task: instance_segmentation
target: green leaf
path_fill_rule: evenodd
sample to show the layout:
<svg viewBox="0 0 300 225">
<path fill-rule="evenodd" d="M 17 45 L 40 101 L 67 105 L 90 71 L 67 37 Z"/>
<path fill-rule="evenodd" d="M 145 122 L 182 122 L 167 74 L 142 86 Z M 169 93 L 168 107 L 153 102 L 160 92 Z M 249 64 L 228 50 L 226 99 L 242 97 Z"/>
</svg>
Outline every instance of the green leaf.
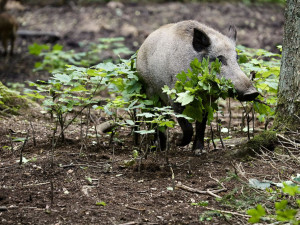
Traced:
<svg viewBox="0 0 300 225">
<path fill-rule="evenodd" d="M 125 120 L 128 125 L 133 126 L 135 125 L 134 121 L 130 120 Z"/>
<path fill-rule="evenodd" d="M 99 201 L 101 202 L 96 202 L 96 205 L 99 206 L 106 206 L 107 204 L 103 201 Z"/>
<path fill-rule="evenodd" d="M 35 44 L 29 46 L 28 49 L 29 49 L 29 53 L 35 55 L 40 55 L 43 49 L 44 50 L 48 50 L 51 48 L 47 45 L 40 45 L 36 43 L 33 43 Z"/>
<path fill-rule="evenodd" d="M 295 196 L 295 195 L 300 193 L 299 187 L 298 185 L 292 186 L 288 185 L 285 183 L 283 183 L 284 188 L 283 186 L 282 190 L 283 192 L 289 194 L 291 196 Z"/>
<path fill-rule="evenodd" d="M 284 210 L 276 210 L 277 217 L 275 218 L 279 221 L 290 221 L 294 219 L 296 214 L 297 214 L 298 211 L 295 209 L 286 209 Z"/>
<path fill-rule="evenodd" d="M 186 91 L 186 92 L 176 94 L 178 95 L 178 96 L 176 100 L 176 102 L 181 103 L 182 106 L 184 106 L 190 103 L 194 100 L 194 96 L 190 94 L 190 91 Z"/>
<path fill-rule="evenodd" d="M 259 204 L 258 204 L 256 208 L 250 209 L 247 211 L 247 214 L 251 216 L 251 218 L 249 218 L 248 222 L 251 223 L 258 223 L 260 220 L 260 218 L 266 215 L 265 209 Z"/>
<path fill-rule="evenodd" d="M 107 63 L 101 63 L 95 66 L 96 69 L 100 69 L 108 72 L 113 71 L 118 67 L 114 64 L 110 62 Z"/>
<path fill-rule="evenodd" d="M 53 46 L 53 50 L 58 51 L 62 51 L 63 47 L 62 45 L 56 44 Z"/>
<path fill-rule="evenodd" d="M 275 202 L 275 209 L 280 210 L 281 210 L 285 209 L 288 203 L 288 201 L 287 200 L 283 200 L 279 202 Z"/>
<path fill-rule="evenodd" d="M 195 203 L 191 203 L 192 206 L 208 206 L 208 201 L 200 201 L 202 202 Z"/>
<path fill-rule="evenodd" d="M 185 81 L 186 83 L 187 77 L 187 76 L 185 72 L 183 70 L 182 72 L 176 75 L 176 78 L 180 81 L 184 83 Z"/>
<path fill-rule="evenodd" d="M 193 104 L 189 105 L 186 106 L 183 112 L 183 114 L 187 115 L 187 116 L 192 118 L 200 122 L 202 122 L 203 118 L 203 111 L 199 102 L 198 101 L 194 101 Z"/>
<path fill-rule="evenodd" d="M 65 74 L 54 74 L 53 77 L 57 80 L 63 83 L 69 83 L 71 80 L 70 76 Z"/>
<path fill-rule="evenodd" d="M 70 90 L 72 92 L 80 92 L 89 91 L 82 85 L 78 85 L 80 86 L 75 87 Z"/>
</svg>

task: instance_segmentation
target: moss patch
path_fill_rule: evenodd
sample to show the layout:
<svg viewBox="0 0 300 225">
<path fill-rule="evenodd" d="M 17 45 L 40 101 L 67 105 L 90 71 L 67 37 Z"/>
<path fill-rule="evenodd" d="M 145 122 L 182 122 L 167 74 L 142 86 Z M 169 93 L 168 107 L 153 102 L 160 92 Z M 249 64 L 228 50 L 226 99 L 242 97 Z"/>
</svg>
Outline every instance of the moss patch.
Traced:
<svg viewBox="0 0 300 225">
<path fill-rule="evenodd" d="M 18 114 L 19 109 L 24 108 L 26 108 L 25 109 L 29 107 L 29 100 L 25 98 L 26 97 L 20 95 L 16 92 L 11 90 L 5 86 L 0 82 L 0 109 L 2 112 L 0 113 L 5 115 L 10 114 Z"/>
<path fill-rule="evenodd" d="M 269 151 L 274 151 L 275 148 L 277 144 L 277 141 L 276 132 L 272 131 L 265 131 L 260 134 L 255 136 L 254 138 L 243 144 L 239 146 L 237 151 L 233 154 L 237 157 L 240 157 L 255 156 L 256 153 L 260 153 L 266 149 L 271 150 Z"/>
</svg>

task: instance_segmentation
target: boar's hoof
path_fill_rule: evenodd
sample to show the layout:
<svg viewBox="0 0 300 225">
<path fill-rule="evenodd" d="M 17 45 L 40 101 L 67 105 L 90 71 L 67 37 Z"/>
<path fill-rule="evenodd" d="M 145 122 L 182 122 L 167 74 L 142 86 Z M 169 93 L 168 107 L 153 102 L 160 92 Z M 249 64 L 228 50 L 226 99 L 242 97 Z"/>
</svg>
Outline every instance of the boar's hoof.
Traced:
<svg viewBox="0 0 300 225">
<path fill-rule="evenodd" d="M 199 156 L 206 153 L 207 151 L 203 149 L 198 149 L 194 150 L 194 152 L 195 156 Z"/>
</svg>

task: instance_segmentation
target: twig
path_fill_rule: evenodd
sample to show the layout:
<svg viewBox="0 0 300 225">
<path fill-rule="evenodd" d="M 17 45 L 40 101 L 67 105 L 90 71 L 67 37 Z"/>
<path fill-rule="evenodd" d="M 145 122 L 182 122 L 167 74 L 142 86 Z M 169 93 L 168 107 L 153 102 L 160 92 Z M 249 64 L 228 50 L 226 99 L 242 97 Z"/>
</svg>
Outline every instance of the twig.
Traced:
<svg viewBox="0 0 300 225">
<path fill-rule="evenodd" d="M 50 185 L 51 187 L 50 194 L 51 208 L 53 207 L 54 201 L 54 187 L 52 179 L 51 178 Z"/>
<path fill-rule="evenodd" d="M 35 133 L 34 126 L 33 128 L 32 122 L 33 121 L 29 120 L 32 131 L 32 135 L 33 141 L 34 146 L 36 146 L 36 142 Z"/>
<path fill-rule="evenodd" d="M 268 105 L 267 103 L 257 99 L 255 99 L 254 102 L 257 102 L 265 105 L 271 108 L 275 107 L 273 105 L 272 107 L 269 103 Z"/>
<path fill-rule="evenodd" d="M 222 213 L 230 214 L 243 217 L 250 218 L 251 216 L 235 212 L 223 210 L 215 209 L 210 207 L 202 206 L 205 208 L 209 210 L 218 211 Z"/>
<path fill-rule="evenodd" d="M 276 134 L 276 136 L 281 138 L 286 141 L 292 145 L 297 148 L 299 148 L 300 145 L 287 138 L 286 138 L 283 136 L 279 134 Z"/>
<path fill-rule="evenodd" d="M 43 183 L 31 184 L 23 185 L 23 187 L 37 186 L 39 186 L 43 185 L 50 184 L 50 182 L 45 182 Z"/>
<path fill-rule="evenodd" d="M 211 173 L 209 173 L 209 177 L 213 180 L 215 181 L 222 186 L 223 189 L 227 189 L 226 188 L 223 183 L 222 183 L 217 179 L 212 177 Z"/>
<path fill-rule="evenodd" d="M 126 208 L 131 209 L 137 211 L 146 211 L 146 209 L 142 208 L 138 208 L 130 206 L 126 206 Z"/>
<path fill-rule="evenodd" d="M 14 155 L 13 143 L 12 138 L 12 131 L 13 130 L 9 129 L 9 136 L 11 148 L 12 154 Z"/>
<path fill-rule="evenodd" d="M 170 166 L 171 173 L 172 175 L 171 174 L 172 182 L 172 187 L 174 191 L 175 189 L 175 177 L 174 172 L 171 165 Z"/>
<path fill-rule="evenodd" d="M 214 134 L 212 126 L 212 124 L 210 124 L 211 132 L 211 140 L 213 144 L 214 148 L 214 151 L 216 149 L 216 145 L 214 141 Z"/>
<path fill-rule="evenodd" d="M 59 167 L 63 168 L 74 167 L 79 166 L 86 167 L 99 168 L 103 168 L 101 167 L 91 165 L 83 164 L 70 164 L 68 165 L 62 165 Z"/>
<path fill-rule="evenodd" d="M 133 225 L 138 224 L 138 222 L 133 221 L 129 222 L 120 224 L 118 225 Z"/>
<path fill-rule="evenodd" d="M 22 146 L 20 150 L 20 160 L 19 164 L 22 165 L 23 155 L 23 151 L 28 140 L 29 134 L 29 129 L 27 132 L 26 139 L 24 141 Z"/>
<path fill-rule="evenodd" d="M 97 123 L 93 117 L 92 113 L 91 115 L 90 113 L 90 117 L 92 121 L 94 124 L 94 128 L 96 136 L 96 137 L 98 148 L 100 147 L 100 142 L 98 133 L 97 128 Z"/>
<path fill-rule="evenodd" d="M 227 191 L 226 187 L 224 190 L 224 188 L 217 190 L 212 190 L 214 191 L 209 190 L 203 191 L 189 187 L 185 185 L 184 185 L 180 182 L 176 184 L 176 187 L 190 192 L 201 194 L 208 194 L 212 196 L 218 198 L 222 198 L 214 193 L 224 192 L 222 191 Z"/>
</svg>

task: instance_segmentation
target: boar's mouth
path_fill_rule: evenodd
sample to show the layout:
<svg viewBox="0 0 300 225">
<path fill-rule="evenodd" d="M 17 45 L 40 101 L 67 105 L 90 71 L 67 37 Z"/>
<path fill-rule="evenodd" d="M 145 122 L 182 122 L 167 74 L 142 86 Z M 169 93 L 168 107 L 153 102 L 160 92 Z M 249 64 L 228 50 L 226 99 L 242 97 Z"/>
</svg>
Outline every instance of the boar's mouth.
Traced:
<svg viewBox="0 0 300 225">
<path fill-rule="evenodd" d="M 256 99 L 256 98 L 259 94 L 259 93 L 255 88 L 251 88 L 251 90 L 248 90 L 248 91 L 244 93 L 239 93 L 238 91 L 238 95 L 237 99 L 240 101 L 251 101 Z"/>
</svg>

